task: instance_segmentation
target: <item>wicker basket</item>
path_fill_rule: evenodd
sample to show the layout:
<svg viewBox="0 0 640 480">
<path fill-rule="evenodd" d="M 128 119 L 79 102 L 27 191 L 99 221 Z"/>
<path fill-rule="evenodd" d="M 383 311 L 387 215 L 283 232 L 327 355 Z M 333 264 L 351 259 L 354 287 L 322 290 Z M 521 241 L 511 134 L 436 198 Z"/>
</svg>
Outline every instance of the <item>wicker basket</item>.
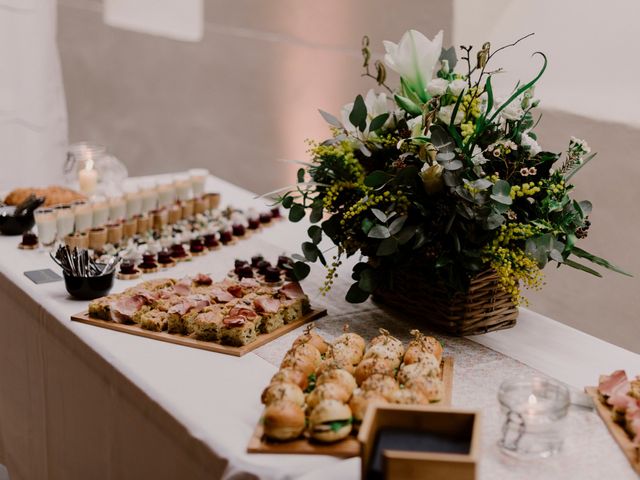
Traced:
<svg viewBox="0 0 640 480">
<path fill-rule="evenodd" d="M 414 316 L 436 328 L 447 333 L 458 336 L 475 335 L 515 326 L 518 310 L 510 295 L 500 287 L 497 276 L 494 271 L 488 270 L 477 275 L 471 281 L 467 293 L 455 293 L 452 297 L 443 286 L 428 284 L 418 273 L 412 272 L 394 275 L 393 290 L 377 289 L 374 295 L 374 300 Z"/>
</svg>

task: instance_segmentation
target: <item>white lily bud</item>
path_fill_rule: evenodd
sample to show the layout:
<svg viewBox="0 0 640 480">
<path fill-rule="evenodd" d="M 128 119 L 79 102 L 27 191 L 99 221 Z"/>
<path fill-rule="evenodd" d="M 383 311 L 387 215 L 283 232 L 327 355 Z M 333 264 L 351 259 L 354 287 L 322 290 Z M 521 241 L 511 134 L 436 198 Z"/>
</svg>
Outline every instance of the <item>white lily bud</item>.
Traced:
<svg viewBox="0 0 640 480">
<path fill-rule="evenodd" d="M 435 194 L 443 190 L 444 184 L 442 177 L 444 169 L 440 164 L 436 163 L 429 165 L 425 163 L 421 170 L 420 175 L 426 193 L 430 195 Z"/>
</svg>

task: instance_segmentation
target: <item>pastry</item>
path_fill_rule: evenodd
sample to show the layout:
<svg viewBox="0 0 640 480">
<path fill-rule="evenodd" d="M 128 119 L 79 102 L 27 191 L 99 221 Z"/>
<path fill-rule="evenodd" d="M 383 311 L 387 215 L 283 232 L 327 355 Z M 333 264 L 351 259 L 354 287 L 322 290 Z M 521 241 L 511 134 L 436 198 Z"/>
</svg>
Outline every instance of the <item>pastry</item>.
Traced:
<svg viewBox="0 0 640 480">
<path fill-rule="evenodd" d="M 444 383 L 440 378 L 432 377 L 419 377 L 410 380 L 405 384 L 405 388 L 412 390 L 419 390 L 428 398 L 429 402 L 438 402 L 442 400 L 444 393 Z"/>
<path fill-rule="evenodd" d="M 284 401 L 278 401 L 270 404 L 266 407 L 262 417 L 263 430 L 264 434 L 268 439 L 280 441 L 292 440 L 299 437 L 305 429 L 305 415 L 303 409 L 298 405 L 292 402 Z"/>
<path fill-rule="evenodd" d="M 168 324 L 168 313 L 157 310 L 150 310 L 141 315 L 138 324 L 139 322 L 140 327 L 147 330 L 156 331 L 162 331 L 166 329 Z"/>
<path fill-rule="evenodd" d="M 398 371 L 397 379 L 400 384 L 403 385 L 414 379 L 425 376 L 440 378 L 440 363 L 432 356 L 418 363 L 408 364 L 403 364 Z"/>
<path fill-rule="evenodd" d="M 14 190 L 7 195 L 4 201 L 7 205 L 17 206 L 27 199 L 31 195 L 45 198 L 44 206 L 48 207 L 56 205 L 70 204 L 76 201 L 87 199 L 83 194 L 67 188 L 59 186 L 50 186 L 43 188 L 19 188 Z"/>
<path fill-rule="evenodd" d="M 384 404 L 389 403 L 388 399 L 383 396 L 379 393 L 374 391 L 366 391 L 358 388 L 354 393 L 349 403 L 349 406 L 352 412 L 354 427 L 359 427 L 365 415 L 368 406 L 372 404 Z"/>
<path fill-rule="evenodd" d="M 430 403 L 429 399 L 422 390 L 416 389 L 404 388 L 396 391 L 393 396 L 393 403 L 403 404 L 420 405 L 425 405 Z"/>
<path fill-rule="evenodd" d="M 319 403 L 311 412 L 309 416 L 309 433 L 312 439 L 326 443 L 334 442 L 347 437 L 351 431 L 352 427 L 352 414 L 348 405 L 336 400 L 324 400 Z"/>
<path fill-rule="evenodd" d="M 392 377 L 388 375 L 378 374 L 370 375 L 365 381 L 362 382 L 360 389 L 366 392 L 375 392 L 390 401 L 395 393 L 400 387 L 396 380 Z"/>
</svg>

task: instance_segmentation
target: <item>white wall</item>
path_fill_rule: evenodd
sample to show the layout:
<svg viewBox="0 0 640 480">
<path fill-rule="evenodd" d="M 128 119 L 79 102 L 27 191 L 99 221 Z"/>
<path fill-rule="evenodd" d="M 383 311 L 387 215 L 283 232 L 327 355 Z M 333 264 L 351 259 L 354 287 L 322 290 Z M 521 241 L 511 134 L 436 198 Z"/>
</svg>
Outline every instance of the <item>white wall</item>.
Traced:
<svg viewBox="0 0 640 480">
<path fill-rule="evenodd" d="M 495 82 L 511 87 L 518 77 L 525 81 L 532 78 L 541 62 L 539 58 L 531 59 L 530 54 L 538 49 L 548 55 L 549 65 L 536 91 L 544 107 L 558 109 L 590 117 L 620 122 L 640 127 L 640 95 L 637 91 L 640 77 L 640 66 L 638 42 L 638 25 L 640 21 L 640 2 L 633 0 L 454 0 L 454 45 L 471 44 L 478 46 L 488 39 L 494 49 L 531 32 L 535 32 L 535 36 L 494 57 L 495 66 L 505 66 L 509 71 Z"/>
</svg>

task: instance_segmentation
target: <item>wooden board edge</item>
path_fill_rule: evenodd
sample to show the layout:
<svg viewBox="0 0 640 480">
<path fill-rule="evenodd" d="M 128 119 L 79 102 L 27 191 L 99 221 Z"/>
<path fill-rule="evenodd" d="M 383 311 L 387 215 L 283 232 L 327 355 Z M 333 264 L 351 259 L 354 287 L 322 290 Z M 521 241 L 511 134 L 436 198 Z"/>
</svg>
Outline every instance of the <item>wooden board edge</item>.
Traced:
<svg viewBox="0 0 640 480">
<path fill-rule="evenodd" d="M 631 466 L 636 473 L 640 474 L 640 447 L 634 445 L 624 429 L 618 424 L 614 422 L 611 416 L 611 409 L 600 400 L 597 387 L 585 387 L 585 393 L 593 399 L 596 409 L 600 417 L 605 424 L 609 432 L 627 458 Z"/>
<path fill-rule="evenodd" d="M 199 340 L 184 336 L 162 332 L 155 332 L 143 329 L 135 325 L 118 323 L 89 317 L 87 310 L 71 316 L 71 320 L 97 327 L 150 339 L 198 349 L 240 357 L 274 340 L 307 323 L 327 315 L 327 309 L 313 309 L 298 320 L 284 325 L 273 332 L 259 335 L 256 341 L 248 345 L 237 347 Z"/>
<path fill-rule="evenodd" d="M 326 455 L 343 458 L 350 458 L 360 455 L 360 447 L 356 436 L 349 437 L 349 442 L 345 448 L 345 441 L 334 443 L 325 446 L 317 445 L 311 446 L 306 439 L 300 439 L 289 442 L 277 443 L 269 444 L 262 441 L 263 429 L 259 419 L 257 424 L 247 445 L 246 452 L 253 454 L 296 454 L 319 455 Z M 453 378 L 454 358 L 451 356 L 444 356 L 442 362 L 442 376 L 445 392 L 443 400 L 435 405 L 451 407 L 452 396 Z M 301 443 L 305 446 L 300 447 Z"/>
</svg>

